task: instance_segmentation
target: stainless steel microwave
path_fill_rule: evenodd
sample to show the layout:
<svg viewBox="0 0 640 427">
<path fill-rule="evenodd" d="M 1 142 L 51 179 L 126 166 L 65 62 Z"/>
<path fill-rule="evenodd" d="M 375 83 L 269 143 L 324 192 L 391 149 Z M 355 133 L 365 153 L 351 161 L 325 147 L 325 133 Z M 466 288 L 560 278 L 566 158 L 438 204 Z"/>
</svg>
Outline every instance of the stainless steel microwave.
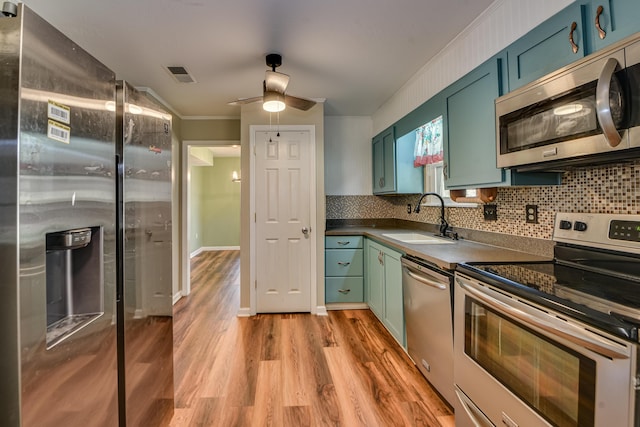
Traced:
<svg viewBox="0 0 640 427">
<path fill-rule="evenodd" d="M 640 156 L 640 33 L 563 68 L 521 88 L 496 99 L 497 157 L 497 166 L 522 170 L 562 170 L 574 166 L 618 161 Z"/>
</svg>

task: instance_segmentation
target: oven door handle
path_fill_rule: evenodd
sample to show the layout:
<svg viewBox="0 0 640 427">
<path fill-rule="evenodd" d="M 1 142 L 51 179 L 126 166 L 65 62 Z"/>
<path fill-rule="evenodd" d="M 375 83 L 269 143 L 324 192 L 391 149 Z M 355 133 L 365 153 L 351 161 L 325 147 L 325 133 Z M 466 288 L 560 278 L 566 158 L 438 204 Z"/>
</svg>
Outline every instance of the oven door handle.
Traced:
<svg viewBox="0 0 640 427">
<path fill-rule="evenodd" d="M 468 416 L 476 426 L 481 427 L 496 427 L 486 416 L 466 395 L 465 393 L 460 390 L 455 385 L 455 392 L 456 396 L 462 405 L 464 410 Z"/>
<path fill-rule="evenodd" d="M 610 90 L 611 82 L 614 77 L 614 74 L 618 66 L 618 61 L 614 58 L 609 58 L 605 63 L 597 80 L 596 95 L 596 114 L 604 135 L 610 147 L 616 147 L 621 143 L 622 138 L 616 127 L 612 117 L 610 101 Z"/>
<path fill-rule="evenodd" d="M 458 279 L 459 285 L 469 294 L 491 307 L 521 321 L 535 326 L 551 334 L 586 348 L 596 353 L 611 359 L 629 359 L 629 353 L 625 352 L 626 348 L 622 346 L 614 346 L 612 342 L 608 341 L 600 337 L 587 335 L 582 328 L 549 316 L 549 320 L 544 320 L 532 310 L 537 310 L 532 307 L 515 308 L 501 298 L 512 298 L 498 294 L 494 296 L 487 295 L 487 293 L 477 289 L 470 284 L 462 281 Z"/>
</svg>

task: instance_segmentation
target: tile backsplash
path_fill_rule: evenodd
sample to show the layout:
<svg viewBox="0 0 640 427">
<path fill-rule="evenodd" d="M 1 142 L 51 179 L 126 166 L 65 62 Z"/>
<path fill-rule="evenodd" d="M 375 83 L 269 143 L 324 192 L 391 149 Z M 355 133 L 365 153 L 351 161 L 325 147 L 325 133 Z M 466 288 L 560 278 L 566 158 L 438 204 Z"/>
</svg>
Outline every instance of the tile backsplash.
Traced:
<svg viewBox="0 0 640 427">
<path fill-rule="evenodd" d="M 499 188 L 496 201 L 498 216 L 498 221 L 484 221 L 481 204 L 474 208 L 447 208 L 447 221 L 454 227 L 493 232 L 545 239 L 551 239 L 555 212 L 604 213 L 640 214 L 640 159 L 632 162 L 600 166 L 594 166 L 579 168 L 563 173 L 561 186 L 533 187 L 511 187 Z M 438 223 L 440 207 L 424 207 L 419 214 L 407 214 L 406 207 L 409 202 L 413 207 L 420 196 L 326 196 L 326 219 L 347 219 L 392 218 L 432 223 Z M 525 223 L 525 207 L 528 204 L 538 205 L 538 224 Z"/>
</svg>

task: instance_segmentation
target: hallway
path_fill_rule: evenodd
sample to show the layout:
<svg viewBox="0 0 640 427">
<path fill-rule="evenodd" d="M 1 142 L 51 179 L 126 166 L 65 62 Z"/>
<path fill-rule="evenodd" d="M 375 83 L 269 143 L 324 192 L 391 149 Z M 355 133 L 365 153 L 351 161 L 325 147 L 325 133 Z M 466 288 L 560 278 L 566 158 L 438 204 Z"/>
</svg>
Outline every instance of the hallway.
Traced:
<svg viewBox="0 0 640 427">
<path fill-rule="evenodd" d="M 175 413 L 170 426 L 374 426 L 454 426 L 452 411 L 435 393 L 389 334 L 369 310 L 330 311 L 327 317 L 302 314 L 260 315 L 248 318 L 236 318 L 239 298 L 239 251 L 203 252 L 192 260 L 192 294 L 174 305 Z"/>
</svg>

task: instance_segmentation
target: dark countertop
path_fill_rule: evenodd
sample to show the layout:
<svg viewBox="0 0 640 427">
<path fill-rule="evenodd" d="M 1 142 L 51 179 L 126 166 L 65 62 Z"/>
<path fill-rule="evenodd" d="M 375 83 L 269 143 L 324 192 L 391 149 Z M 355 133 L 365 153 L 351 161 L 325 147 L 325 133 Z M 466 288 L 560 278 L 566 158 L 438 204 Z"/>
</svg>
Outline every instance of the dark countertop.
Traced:
<svg viewBox="0 0 640 427">
<path fill-rule="evenodd" d="M 417 244 L 405 243 L 382 235 L 384 234 L 395 233 L 418 233 L 433 236 L 433 232 L 413 228 L 381 226 L 357 226 L 350 225 L 328 228 L 325 233 L 326 236 L 353 235 L 363 235 L 404 253 L 424 259 L 444 269 L 453 270 L 459 262 L 511 262 L 544 261 L 551 258 L 487 244 L 474 242 L 469 240 L 461 239 L 450 244 Z"/>
</svg>

